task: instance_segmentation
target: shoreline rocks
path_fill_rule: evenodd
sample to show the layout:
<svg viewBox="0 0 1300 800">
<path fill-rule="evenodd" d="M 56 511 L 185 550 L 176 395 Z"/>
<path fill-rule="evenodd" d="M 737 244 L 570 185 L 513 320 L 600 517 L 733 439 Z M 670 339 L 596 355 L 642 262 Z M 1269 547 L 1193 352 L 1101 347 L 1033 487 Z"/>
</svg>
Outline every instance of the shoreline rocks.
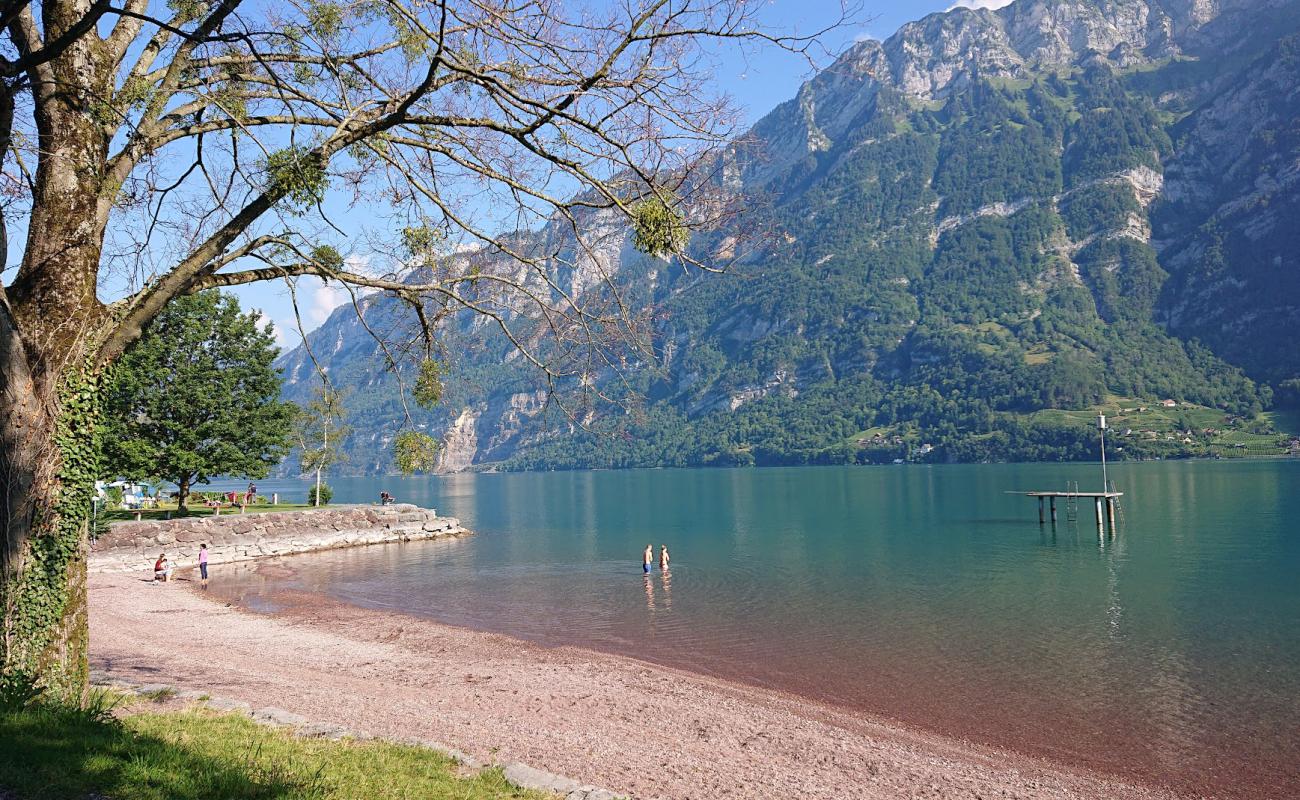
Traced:
<svg viewBox="0 0 1300 800">
<path fill-rule="evenodd" d="M 174 568 L 196 567 L 200 543 L 207 542 L 211 563 L 227 563 L 346 547 L 464 535 L 468 533 L 455 518 L 437 516 L 436 509 L 424 509 L 408 503 L 387 506 L 361 505 L 328 506 L 317 509 L 142 521 L 128 521 L 112 524 L 108 533 L 92 541 L 88 563 L 89 572 L 124 572 L 150 569 L 159 552 L 165 552 Z"/>
</svg>

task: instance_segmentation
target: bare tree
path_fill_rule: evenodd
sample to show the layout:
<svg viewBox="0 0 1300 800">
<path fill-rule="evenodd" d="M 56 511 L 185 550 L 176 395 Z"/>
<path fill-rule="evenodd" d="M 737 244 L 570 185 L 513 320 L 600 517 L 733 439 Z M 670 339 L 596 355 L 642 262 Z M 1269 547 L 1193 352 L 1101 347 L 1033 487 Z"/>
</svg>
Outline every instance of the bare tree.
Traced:
<svg viewBox="0 0 1300 800">
<path fill-rule="evenodd" d="M 418 319 L 426 358 L 434 353 L 437 322 L 452 314 L 482 314 L 552 381 L 616 362 L 610 340 L 645 345 L 616 285 L 582 230 L 594 217 L 629 221 L 642 252 L 687 263 L 687 232 L 715 224 L 733 209 L 714 174 L 736 118 L 710 88 L 709 40 L 752 42 L 806 52 L 812 40 L 763 32 L 747 0 L 621 0 L 584 5 L 556 0 L 293 0 L 259 4 L 239 0 L 0 0 L 0 175 L 0 243 L 12 228 L 26 236 L 11 281 L 0 290 L 0 598 L 3 602 L 2 678 L 5 687 L 34 685 L 67 697 L 85 691 L 85 554 L 99 383 L 105 371 L 170 300 L 206 288 L 312 275 L 401 298 Z M 352 205 L 375 210 L 417 272 L 348 266 L 335 245 L 343 233 L 326 211 Z M 557 253 L 531 246 L 518 233 L 543 223 L 570 227 L 578 258 L 589 258 L 602 286 L 575 294 L 555 279 Z M 528 336 L 518 335 L 513 321 L 526 319 Z"/>
</svg>

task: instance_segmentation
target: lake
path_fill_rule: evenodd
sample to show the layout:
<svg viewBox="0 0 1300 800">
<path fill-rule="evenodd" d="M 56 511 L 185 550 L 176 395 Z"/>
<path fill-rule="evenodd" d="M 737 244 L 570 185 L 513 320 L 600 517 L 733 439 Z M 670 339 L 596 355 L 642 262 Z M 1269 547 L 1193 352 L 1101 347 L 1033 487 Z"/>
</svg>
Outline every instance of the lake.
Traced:
<svg viewBox="0 0 1300 800">
<path fill-rule="evenodd" d="M 1109 474 L 1124 494 L 1117 535 L 1099 539 L 1091 506 L 1081 502 L 1076 523 L 1061 503 L 1059 525 L 1038 525 L 1036 502 L 1005 491 L 1100 486 L 1097 465 L 1001 465 L 615 471 L 332 480 L 336 502 L 372 502 L 381 490 L 459 518 L 478 535 L 454 541 L 382 546 L 293 557 L 293 577 L 269 580 L 250 565 L 217 570 L 213 588 L 258 610 L 274 610 L 276 590 L 305 589 L 360 606 L 393 610 L 550 644 L 578 645 L 791 692 L 949 734 L 1177 788 L 1235 797 L 1300 797 L 1300 460 L 1113 464 Z M 670 546 L 671 574 L 641 575 L 640 554 L 647 543 Z M 258 488 L 300 502 L 307 482 L 264 481 Z"/>
</svg>

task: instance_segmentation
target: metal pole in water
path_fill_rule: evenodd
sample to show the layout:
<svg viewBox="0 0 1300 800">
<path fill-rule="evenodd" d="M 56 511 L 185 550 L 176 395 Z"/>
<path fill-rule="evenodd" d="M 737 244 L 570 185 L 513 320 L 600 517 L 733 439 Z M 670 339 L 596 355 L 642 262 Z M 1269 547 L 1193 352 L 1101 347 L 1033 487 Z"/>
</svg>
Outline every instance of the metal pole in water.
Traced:
<svg viewBox="0 0 1300 800">
<path fill-rule="evenodd" d="M 1107 472 L 1104 435 L 1107 428 L 1106 418 L 1103 414 L 1099 414 L 1098 419 L 1098 423 L 1100 435 L 1101 453 L 1101 463 L 1103 475 L 1103 484 L 1102 488 L 1103 492 L 1109 491 L 1109 484 L 1107 478 Z"/>
<path fill-rule="evenodd" d="M 1104 535 L 1104 521 L 1102 505 L 1102 499 L 1098 496 L 1095 500 L 1095 510 L 1097 526 L 1099 536 Z"/>
</svg>

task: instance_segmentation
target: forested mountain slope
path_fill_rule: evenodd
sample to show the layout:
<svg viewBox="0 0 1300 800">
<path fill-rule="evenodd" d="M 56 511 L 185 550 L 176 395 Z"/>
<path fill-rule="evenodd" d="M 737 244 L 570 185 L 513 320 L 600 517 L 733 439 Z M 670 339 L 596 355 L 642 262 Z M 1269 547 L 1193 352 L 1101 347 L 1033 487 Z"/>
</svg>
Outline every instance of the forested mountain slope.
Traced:
<svg viewBox="0 0 1300 800">
<path fill-rule="evenodd" d="M 885 42 L 861 42 L 760 122 L 727 171 L 764 207 L 764 219 L 781 235 L 726 275 L 687 273 L 635 256 L 618 234 L 599 256 L 638 288 L 634 294 L 654 315 L 660 364 L 634 373 L 627 409 L 596 409 L 589 431 L 578 431 L 545 404 L 536 377 L 508 358 L 508 349 L 469 320 L 445 333 L 454 362 L 443 407 L 418 421 L 445 438 L 444 470 L 498 463 L 516 467 L 842 462 L 906 457 L 954 460 L 1086 457 L 1094 446 L 1085 426 L 1047 409 L 1086 409 L 1109 398 L 1174 399 L 1249 418 L 1271 403 L 1272 386 L 1300 376 L 1300 352 L 1285 336 L 1299 320 L 1300 2 L 1228 0 L 1022 0 L 998 11 L 956 10 L 909 24 Z M 386 445 L 401 417 L 392 377 L 350 308 L 343 308 L 312 336 L 313 351 L 338 383 L 353 386 L 352 470 L 387 470 Z M 288 397 L 300 400 L 313 384 L 309 361 L 300 349 L 283 357 Z M 375 298 L 366 317 L 373 327 L 398 324 L 386 300 Z M 564 286 L 582 290 L 581 269 L 555 276 Z M 1135 439 L 1128 455 L 1161 452 Z M 720 243 L 696 244 L 706 255 Z"/>
</svg>

